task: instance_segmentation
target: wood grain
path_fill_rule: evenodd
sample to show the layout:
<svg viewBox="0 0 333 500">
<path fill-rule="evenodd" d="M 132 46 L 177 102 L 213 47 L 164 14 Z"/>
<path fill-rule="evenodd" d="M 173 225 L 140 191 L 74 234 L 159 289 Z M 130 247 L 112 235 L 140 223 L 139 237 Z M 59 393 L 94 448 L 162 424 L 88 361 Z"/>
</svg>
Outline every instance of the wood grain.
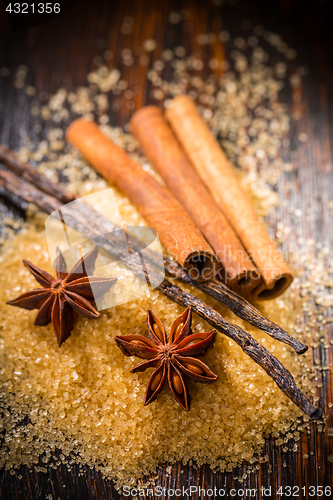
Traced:
<svg viewBox="0 0 333 500">
<path fill-rule="evenodd" d="M 152 55 L 153 60 L 158 59 L 163 48 L 183 45 L 189 53 L 195 51 L 206 60 L 215 57 L 222 59 L 224 49 L 227 54 L 233 49 L 228 44 L 223 48 L 218 44 L 199 46 L 195 38 L 198 33 L 215 32 L 228 29 L 233 36 L 248 36 L 248 32 L 242 26 L 242 19 L 250 19 L 254 25 L 263 24 L 268 29 L 281 34 L 286 41 L 298 51 L 297 63 L 291 61 L 287 70 L 292 72 L 296 64 L 306 65 L 310 70 L 302 85 L 302 118 L 294 124 L 290 134 L 292 155 L 296 168 L 282 177 L 278 187 L 280 197 L 289 201 L 290 205 L 302 209 L 303 217 L 295 218 L 284 205 L 269 219 L 272 236 L 278 220 L 295 229 L 290 241 L 291 245 L 295 244 L 298 230 L 302 230 L 306 238 L 312 238 L 332 248 L 333 239 L 332 220 L 326 208 L 328 201 L 333 200 L 333 129 L 333 73 L 332 66 L 333 40 L 329 22 L 332 13 L 330 2 L 287 0 L 265 2 L 261 0 L 232 2 L 194 1 L 123 0 L 117 7 L 111 2 L 81 0 L 77 6 L 65 16 L 27 31 L 13 35 L 3 30 L 0 40 L 0 67 L 7 66 L 13 71 L 20 64 L 27 64 L 29 68 L 27 83 L 35 86 L 38 91 L 54 92 L 62 85 L 72 88 L 85 84 L 85 74 L 94 67 L 93 58 L 103 52 L 97 45 L 99 39 L 107 40 L 107 46 L 114 54 L 112 65 L 117 65 L 133 91 L 136 109 L 145 104 L 158 104 L 150 95 L 151 85 L 146 76 L 146 66 L 122 66 L 121 50 L 125 47 L 139 52 L 145 39 L 154 38 L 158 45 Z M 283 451 L 270 440 L 266 441 L 264 453 L 268 455 L 274 472 L 268 474 L 268 464 L 261 464 L 260 470 L 246 478 L 242 484 L 232 478 L 244 474 L 245 465 L 229 473 L 213 474 L 207 466 L 197 469 L 176 464 L 168 477 L 165 465 L 159 469 L 157 484 L 169 488 L 193 485 L 221 488 L 272 488 L 271 498 L 285 498 L 275 495 L 281 485 L 306 487 L 306 494 L 299 497 L 310 499 L 308 486 L 332 486 L 332 464 L 328 462 L 328 456 L 333 454 L 333 438 L 321 433 L 313 426 L 311 434 L 304 433 L 297 453 Z M 61 465 L 57 470 L 51 469 L 45 474 L 22 468 L 22 480 L 2 470 L 0 477 L 0 499 L 43 500 L 50 494 L 54 500 L 116 499 L 124 498 L 98 473 L 87 468 L 80 477 L 76 468 L 70 473 Z M 35 143 L 47 137 L 51 124 L 45 122 L 40 133 L 33 130 L 40 118 L 30 116 L 29 108 L 32 98 L 13 88 L 11 77 L 0 77 L 0 142 L 14 149 L 21 146 L 26 135 Z M 317 374 L 322 386 L 318 393 L 321 406 L 329 416 L 328 425 L 332 427 L 332 410 L 327 407 L 332 400 L 332 375 L 330 371 L 322 371 Z M 110 111 L 111 124 L 121 126 L 127 124 L 132 112 L 127 109 L 125 99 L 121 96 L 119 112 Z M 168 11 L 185 7 L 190 14 L 185 27 L 168 23 Z M 132 35 L 124 35 L 119 30 L 124 15 L 133 15 L 136 21 Z M 332 367 L 333 355 L 321 346 L 313 351 L 315 358 Z M 1 218 L 6 215 L 22 216 L 23 212 L 0 200 Z M 292 111 L 291 89 L 286 85 L 282 97 Z M 297 139 L 299 132 L 306 132 L 310 138 L 307 143 L 300 143 Z M 332 337 L 332 328 L 326 324 L 328 342 Z M 250 498 L 243 494 L 234 498 Z M 254 498 L 264 498 L 258 492 Z M 311 215 L 307 215 L 308 208 L 312 209 Z M 193 493 L 192 499 L 201 498 Z M 224 498 L 216 494 L 213 498 Z"/>
</svg>

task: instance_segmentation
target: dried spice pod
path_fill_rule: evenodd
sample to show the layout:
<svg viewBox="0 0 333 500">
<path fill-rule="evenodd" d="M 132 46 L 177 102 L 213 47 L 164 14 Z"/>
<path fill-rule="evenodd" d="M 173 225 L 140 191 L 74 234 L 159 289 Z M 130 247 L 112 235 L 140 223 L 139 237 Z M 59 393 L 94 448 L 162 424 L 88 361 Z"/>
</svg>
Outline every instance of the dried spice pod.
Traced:
<svg viewBox="0 0 333 500">
<path fill-rule="evenodd" d="M 238 293 L 246 295 L 253 289 L 259 285 L 260 279 L 259 273 L 254 265 L 235 232 L 215 202 L 188 159 L 163 115 L 163 111 L 154 106 L 147 106 L 136 112 L 131 120 L 132 133 L 140 142 L 148 158 L 164 181 L 171 192 L 188 213 L 213 248 L 223 267 L 219 273 L 223 281 L 232 289 Z"/>
<path fill-rule="evenodd" d="M 208 189 L 238 235 L 248 253 L 261 274 L 261 282 L 251 293 L 252 298 L 256 299 L 265 300 L 279 296 L 291 283 L 293 279 L 291 271 L 260 221 L 250 201 L 240 185 L 227 158 L 211 132 L 198 112 L 194 103 L 188 96 L 182 95 L 173 99 L 165 115 L 182 147 Z"/>
<path fill-rule="evenodd" d="M 29 271 L 43 288 L 39 288 L 23 294 L 16 298 L 7 302 L 7 304 L 30 310 L 40 309 L 33 324 L 40 326 L 44 326 L 52 322 L 59 346 L 70 336 L 75 324 L 75 313 L 90 319 L 97 319 L 101 315 L 92 304 L 94 300 L 107 292 L 116 282 L 118 278 L 92 276 L 99 249 L 95 245 L 85 256 L 80 259 L 69 273 L 66 272 L 66 265 L 63 257 L 59 249 L 57 249 L 56 270 L 56 278 L 26 260 L 22 261 Z"/>
<path fill-rule="evenodd" d="M 0 143 L 0 162 L 2 162 L 6 165 L 17 175 L 24 179 L 24 180 L 33 184 L 44 192 L 52 196 L 56 196 L 58 200 L 65 204 L 75 200 L 75 195 L 68 190 L 64 186 L 55 183 L 46 177 L 40 174 L 37 170 L 29 164 L 21 161 L 12 151 Z"/>
<path fill-rule="evenodd" d="M 96 169 L 102 175 L 109 181 L 119 187 L 137 207 L 149 226 L 153 227 L 157 232 L 162 243 L 175 258 L 189 273 L 193 279 L 205 280 L 214 276 L 220 267 L 214 252 L 202 235 L 187 213 L 172 195 L 167 188 L 158 182 L 137 163 L 127 156 L 126 152 L 104 135 L 96 124 L 79 118 L 71 124 L 67 131 L 67 138 Z"/>
<path fill-rule="evenodd" d="M 175 399 L 185 410 L 189 410 L 190 404 L 190 398 L 184 376 L 202 383 L 211 383 L 217 380 L 217 376 L 202 361 L 195 358 L 194 356 L 202 355 L 215 344 L 216 330 L 206 333 L 192 334 L 191 327 L 191 308 L 188 307 L 171 325 L 169 339 L 161 321 L 149 310 L 147 314 L 147 320 L 150 342 L 146 337 L 138 335 L 116 336 L 115 340 L 117 344 L 126 355 L 149 359 L 131 370 L 134 373 L 152 367 L 156 367 L 149 380 L 144 400 L 145 406 L 153 401 L 162 390 L 166 377 L 168 380 L 169 386 Z M 134 345 L 133 340 L 139 340 L 148 347 L 145 348 L 141 345 Z M 150 344 L 155 345 L 153 349 Z"/>
<path fill-rule="evenodd" d="M 199 382 L 210 383 L 214 382 L 216 379 L 216 375 L 200 360 L 192 357 L 177 355 L 173 355 L 173 362 L 179 369 L 185 375 Z"/>
</svg>

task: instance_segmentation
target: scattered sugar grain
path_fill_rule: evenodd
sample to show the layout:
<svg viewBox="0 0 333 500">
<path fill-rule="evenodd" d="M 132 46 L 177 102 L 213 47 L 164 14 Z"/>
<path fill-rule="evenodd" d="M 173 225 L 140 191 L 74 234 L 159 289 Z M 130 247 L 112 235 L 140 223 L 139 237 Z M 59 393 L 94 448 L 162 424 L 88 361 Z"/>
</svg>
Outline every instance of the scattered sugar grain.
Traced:
<svg viewBox="0 0 333 500">
<path fill-rule="evenodd" d="M 308 135 L 305 133 L 301 133 L 298 135 L 298 139 L 299 141 L 304 143 L 308 141 Z"/>
<path fill-rule="evenodd" d="M 2 67 L 0 70 L 0 75 L 4 77 L 6 77 L 10 75 L 10 72 L 9 68 L 5 67 Z"/>
<path fill-rule="evenodd" d="M 168 19 L 170 23 L 175 25 L 181 22 L 182 18 L 181 12 L 173 11 L 169 13 Z"/>
<path fill-rule="evenodd" d="M 36 93 L 36 89 L 32 86 L 28 86 L 25 90 L 26 94 L 30 96 L 34 96 Z"/>
<path fill-rule="evenodd" d="M 152 39 L 149 39 L 144 42 L 144 50 L 148 51 L 146 52 L 150 52 L 154 51 L 157 45 L 156 41 Z"/>
</svg>

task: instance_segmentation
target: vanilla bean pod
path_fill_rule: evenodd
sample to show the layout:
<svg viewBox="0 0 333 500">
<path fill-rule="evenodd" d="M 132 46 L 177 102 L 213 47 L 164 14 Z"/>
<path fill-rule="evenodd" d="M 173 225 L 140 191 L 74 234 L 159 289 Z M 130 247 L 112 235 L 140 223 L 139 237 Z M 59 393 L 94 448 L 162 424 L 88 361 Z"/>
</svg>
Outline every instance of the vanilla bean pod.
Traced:
<svg viewBox="0 0 333 500">
<path fill-rule="evenodd" d="M 322 415 L 322 411 L 314 406 L 306 395 L 298 388 L 292 375 L 282 364 L 282 363 L 258 342 L 247 332 L 237 325 L 227 321 L 218 313 L 212 308 L 196 297 L 183 291 L 177 287 L 164 280 L 158 290 L 166 294 L 176 302 L 184 307 L 189 306 L 199 315 L 216 329 L 237 343 L 248 356 L 266 371 L 266 372 L 286 395 L 313 420 L 319 419 Z"/>
<path fill-rule="evenodd" d="M 229 322 L 213 309 L 198 298 L 182 290 L 165 279 L 161 282 L 161 275 L 151 262 L 146 262 L 146 269 L 143 269 L 140 254 L 136 252 L 126 264 L 138 277 L 146 273 L 158 283 L 157 289 L 174 301 L 184 307 L 190 307 L 217 330 L 236 342 L 249 357 L 262 367 L 284 393 L 302 410 L 313 419 L 321 418 L 321 410 L 315 407 L 307 396 L 300 391 L 289 371 L 268 351 L 249 334 L 240 327 Z M 74 207 L 67 206 L 66 221 L 69 225 L 91 240 L 91 234 L 97 235 L 92 239 L 105 250 L 113 256 L 115 251 L 117 256 L 128 249 L 124 239 L 118 237 L 117 231 L 100 235 L 105 230 L 105 226 L 101 228 L 99 222 L 101 218 L 108 222 L 105 218 L 88 205 L 79 200 Z M 57 210 L 61 211 L 62 207 L 61 202 L 26 183 L 12 173 L 0 170 L 0 185 L 15 195 L 29 202 L 35 203 L 39 208 L 49 213 Z"/>
<path fill-rule="evenodd" d="M 244 299 L 231 290 L 221 282 L 213 279 L 202 282 L 196 281 L 191 279 L 186 271 L 176 262 L 164 256 L 164 262 L 165 270 L 172 276 L 203 291 L 217 300 L 230 309 L 237 316 L 265 332 L 273 338 L 289 345 L 299 354 L 306 352 L 308 347 L 290 335 L 278 325 L 264 316 L 261 312 Z M 0 161 L 4 162 L 11 171 L 20 176 L 46 193 L 56 198 L 63 203 L 67 203 L 75 199 L 75 195 L 69 191 L 63 186 L 52 182 L 28 164 L 21 162 L 7 147 L 0 145 Z M 142 246 L 142 242 L 135 238 L 131 237 L 131 244 L 134 251 L 139 251 Z M 148 257 L 155 263 L 154 252 L 150 251 Z M 111 227 L 111 223 L 109 223 L 109 231 L 121 230 L 115 226 Z"/>
<path fill-rule="evenodd" d="M 30 164 L 22 162 L 11 150 L 0 144 L 0 162 L 4 163 L 8 168 L 18 176 L 21 177 L 29 183 L 33 184 L 44 192 L 56 198 L 64 204 L 74 200 L 76 196 L 73 194 L 63 186 L 54 183 L 45 176 L 41 174 L 33 167 Z"/>
<path fill-rule="evenodd" d="M 235 315 L 251 324 L 269 335 L 276 340 L 278 340 L 290 346 L 299 354 L 303 354 L 308 350 L 308 346 L 299 341 L 286 332 L 284 329 L 265 316 L 255 307 L 246 300 L 231 290 L 223 283 L 214 279 L 200 282 L 192 280 L 181 266 L 176 262 L 169 260 L 166 266 L 166 270 L 174 277 L 194 286 L 220 302 L 232 311 Z"/>
</svg>

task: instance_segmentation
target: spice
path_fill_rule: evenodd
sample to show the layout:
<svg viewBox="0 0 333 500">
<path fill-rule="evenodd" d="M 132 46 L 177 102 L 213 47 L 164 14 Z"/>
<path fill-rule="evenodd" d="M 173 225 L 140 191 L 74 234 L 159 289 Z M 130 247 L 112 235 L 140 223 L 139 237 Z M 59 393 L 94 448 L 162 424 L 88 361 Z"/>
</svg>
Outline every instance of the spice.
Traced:
<svg viewBox="0 0 333 500">
<path fill-rule="evenodd" d="M 188 307 L 172 324 L 168 338 L 162 322 L 148 309 L 147 320 L 150 340 L 141 335 L 116 336 L 115 340 L 124 353 L 129 356 L 135 356 L 149 360 L 143 362 L 131 369 L 132 374 L 152 367 L 156 368 L 149 379 L 144 400 L 145 405 L 154 401 L 163 388 L 166 379 L 168 380 L 169 386 L 175 399 L 185 410 L 189 410 L 190 404 L 190 398 L 184 376 L 199 382 L 211 383 L 217 380 L 217 376 L 212 372 L 206 364 L 195 358 L 204 354 L 214 345 L 216 334 L 215 330 L 205 333 L 198 333 L 192 334 L 191 327 L 191 308 Z"/>
<path fill-rule="evenodd" d="M 27 163 L 20 161 L 18 157 L 10 150 L 1 144 L 0 145 L 0 161 L 6 165 L 17 175 L 21 177 L 28 182 L 30 182 L 47 194 L 55 196 L 63 203 L 69 203 L 75 199 L 75 195 L 66 189 L 64 186 L 54 183 L 45 176 L 40 176 L 37 170 Z"/>
<path fill-rule="evenodd" d="M 164 181 L 171 192 L 188 213 L 213 248 L 223 267 L 218 274 L 227 285 L 236 292 L 246 295 L 259 284 L 259 273 L 249 257 L 235 232 L 215 202 L 183 151 L 164 116 L 162 110 L 154 106 L 147 106 L 136 112 L 131 120 L 131 130 L 140 142 L 148 158 Z"/>
<path fill-rule="evenodd" d="M 136 162 L 130 158 L 125 152 L 104 135 L 95 123 L 80 119 L 73 122 L 67 130 L 67 138 L 81 153 L 106 179 L 119 187 L 137 207 L 145 219 L 148 225 L 156 229 L 162 243 L 181 265 L 186 268 L 194 279 L 208 279 L 215 275 L 220 266 L 212 249 L 187 213 L 172 195 L 169 190 L 158 182 Z"/>
<path fill-rule="evenodd" d="M 182 267 L 175 261 L 170 259 L 164 255 L 164 263 L 166 271 L 172 276 L 177 278 L 201 290 L 229 308 L 239 317 L 256 327 L 264 331 L 274 338 L 291 346 L 298 354 L 302 354 L 307 350 L 307 346 L 287 333 L 284 329 L 266 317 L 257 309 L 251 304 L 235 293 L 222 283 L 216 280 L 208 280 L 204 281 L 192 280 Z M 50 192 L 53 196 L 48 195 L 33 186 L 40 186 L 41 190 L 45 184 L 45 176 L 36 170 L 31 180 L 31 184 L 24 183 L 11 173 L 0 170 L 0 185 L 3 185 L 8 191 L 25 200 L 25 201 L 35 203 L 40 209 L 49 213 L 62 207 L 58 201 L 68 196 L 68 190 L 63 186 L 49 181 Z M 11 152 L 7 156 L 8 160 L 7 165 L 12 171 L 16 172 L 18 168 L 21 177 L 25 177 L 25 170 L 27 166 L 31 168 L 27 163 L 23 163 Z M 140 251 L 142 242 L 131 237 L 132 250 L 136 252 Z M 107 231 L 116 233 L 119 227 L 114 226 Z M 115 247 L 121 248 L 122 240 L 116 242 Z M 69 199 L 75 198 L 73 194 L 69 192 Z M 95 212 L 94 216 L 100 218 L 99 214 Z M 6 149 L 1 144 L 0 149 Z M 153 256 L 150 252 L 150 257 L 153 261 Z M 89 218 L 93 218 L 92 213 Z M 82 231 L 82 225 L 79 229 Z"/>
<path fill-rule="evenodd" d="M 227 158 L 209 129 L 197 111 L 195 104 L 188 96 L 182 95 L 172 100 L 170 106 L 166 112 L 166 116 L 183 148 L 202 180 L 210 191 L 216 202 L 224 213 L 236 232 L 261 274 L 262 282 L 251 293 L 253 297 L 263 300 L 269 299 L 279 296 L 291 283 L 293 279 L 292 273 L 262 224 L 258 219 L 257 215 L 251 203 L 242 189 Z"/>
<path fill-rule="evenodd" d="M 86 318 L 95 319 L 101 315 L 90 302 L 107 292 L 117 279 L 113 278 L 91 276 L 94 269 L 95 261 L 99 250 L 95 245 L 85 256 L 81 258 L 69 273 L 66 272 L 65 260 L 59 250 L 55 264 L 56 278 L 26 260 L 22 260 L 24 264 L 37 281 L 43 288 L 35 289 L 7 302 L 7 304 L 30 310 L 39 309 L 34 325 L 44 326 L 52 322 L 59 346 L 70 336 L 75 324 L 75 312 Z"/>
<path fill-rule="evenodd" d="M 313 406 L 308 397 L 300 391 L 289 371 L 266 349 L 252 337 L 249 333 L 233 323 L 227 321 L 215 310 L 198 297 L 184 291 L 177 286 L 165 279 L 155 287 L 172 300 L 185 307 L 189 306 L 198 314 L 215 328 L 236 342 L 248 356 L 263 368 L 287 396 L 308 415 L 313 419 L 321 418 L 321 410 Z M 99 239 L 99 244 L 113 256 L 115 250 L 121 249 L 121 243 L 113 233 L 107 234 L 110 229 L 110 222 L 87 205 L 78 201 L 71 213 L 67 212 L 68 221 L 73 228 L 78 230 L 89 239 L 93 231 L 98 237 L 105 232 L 104 239 Z M 18 196 L 25 196 L 44 210 L 49 211 L 50 207 L 57 206 L 58 201 L 54 198 L 43 193 L 32 186 L 27 185 L 10 172 L 4 172 L 0 171 L 0 180 L 4 182 L 4 186 Z M 149 275 L 151 282 L 160 279 L 160 274 L 150 263 L 146 261 L 146 271 Z M 136 275 L 142 276 L 142 267 L 140 258 L 132 258 L 130 267 Z M 288 337 L 283 339 L 288 342 Z"/>
</svg>

